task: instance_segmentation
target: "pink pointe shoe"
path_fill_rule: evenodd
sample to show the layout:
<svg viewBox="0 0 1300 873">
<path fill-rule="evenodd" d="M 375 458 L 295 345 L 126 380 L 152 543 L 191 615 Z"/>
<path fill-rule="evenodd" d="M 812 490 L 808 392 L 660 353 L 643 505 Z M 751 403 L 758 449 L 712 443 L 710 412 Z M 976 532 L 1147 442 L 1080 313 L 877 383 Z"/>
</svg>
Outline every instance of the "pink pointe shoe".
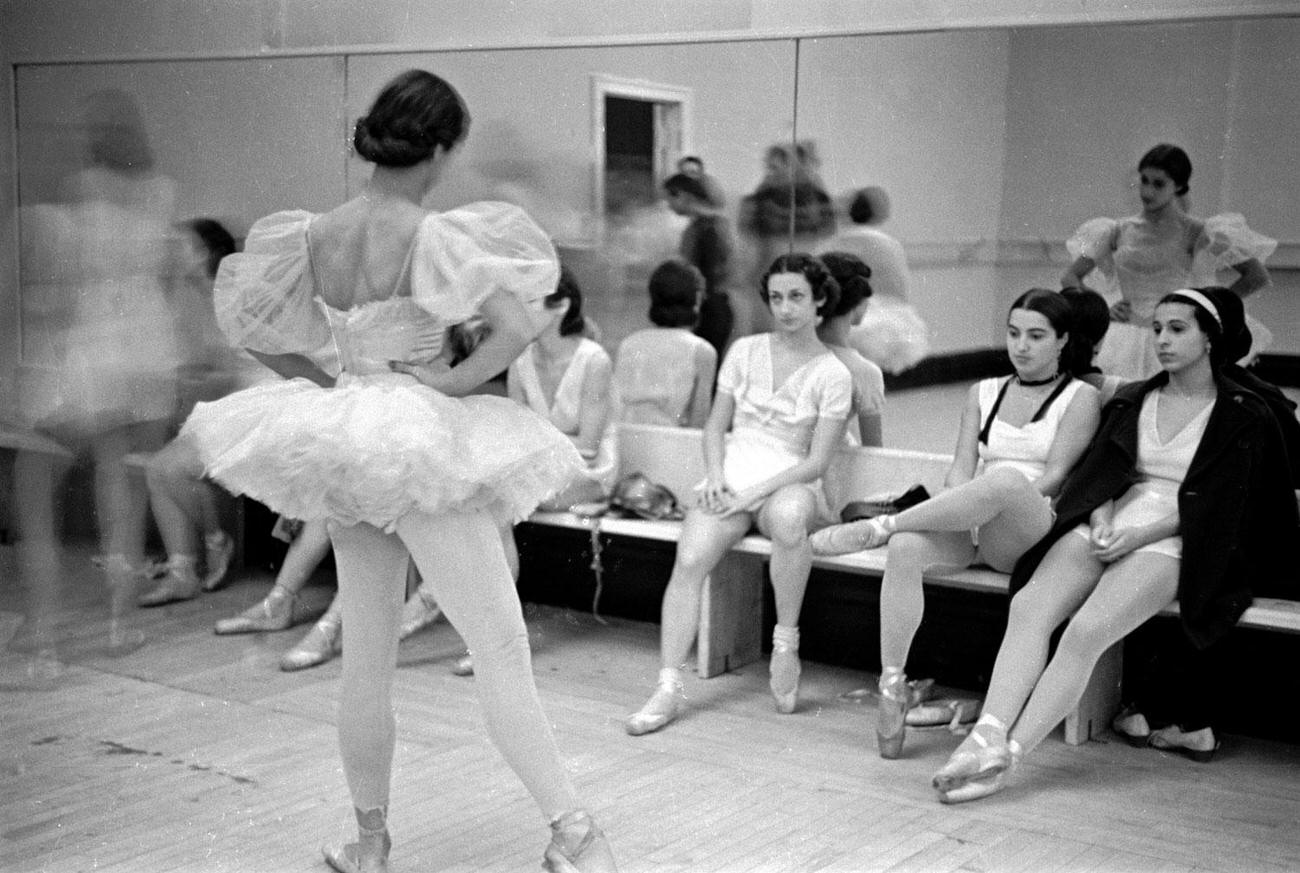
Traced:
<svg viewBox="0 0 1300 873">
<path fill-rule="evenodd" d="M 291 672 L 313 667 L 330 660 L 342 652 L 342 617 L 340 612 L 328 611 L 296 645 L 281 657 L 280 666 L 281 671 Z"/>
<path fill-rule="evenodd" d="M 1012 756 L 1005 724 L 993 715 L 985 713 L 979 720 L 966 738 L 952 754 L 946 763 L 932 778 L 932 785 L 941 795 L 948 794 L 970 781 L 984 781 L 1011 766 Z"/>
<path fill-rule="evenodd" d="M 894 516 L 878 516 L 872 518 L 829 526 L 813 533 L 809 538 L 810 546 L 814 554 L 824 556 L 837 556 L 877 548 L 886 544 L 894 532 Z"/>
<path fill-rule="evenodd" d="M 403 606 L 399 636 L 399 640 L 405 640 L 427 626 L 435 622 L 442 615 L 442 611 L 431 595 L 427 595 L 419 588 L 408 598 Z"/>
<path fill-rule="evenodd" d="M 560 816 L 550 823 L 552 838 L 544 853 L 543 869 L 551 873 L 617 873 L 617 866 L 605 835 L 587 812 L 583 810 L 576 810 Z"/>
<path fill-rule="evenodd" d="M 1022 748 L 1014 739 L 1006 744 L 1006 764 L 1000 769 L 989 771 L 949 790 L 939 792 L 939 802 L 946 804 L 957 804 L 984 798 L 1002 790 L 1019 764 L 1022 754 Z"/>
<path fill-rule="evenodd" d="M 263 599 L 253 606 L 236 616 L 217 621 L 213 631 L 218 635 L 228 635 L 257 632 L 268 632 L 284 630 L 292 626 L 294 619 L 294 608 L 297 601 L 297 594 L 277 583 Z"/>
<path fill-rule="evenodd" d="M 215 591 L 224 585 L 235 550 L 235 541 L 223 531 L 219 530 L 213 533 L 205 535 L 205 571 L 202 581 L 203 591 Z"/>
<path fill-rule="evenodd" d="M 665 668 L 660 671 L 658 684 L 654 693 L 644 706 L 637 712 L 627 717 L 624 730 L 631 736 L 639 736 L 660 730 L 678 718 L 684 706 L 683 682 L 678 671 Z"/>
<path fill-rule="evenodd" d="M 876 730 L 879 756 L 884 759 L 897 759 L 901 757 L 906 735 L 906 717 L 912 701 L 912 693 L 902 669 L 888 668 L 882 672 L 879 683 L 879 699 Z"/>
</svg>

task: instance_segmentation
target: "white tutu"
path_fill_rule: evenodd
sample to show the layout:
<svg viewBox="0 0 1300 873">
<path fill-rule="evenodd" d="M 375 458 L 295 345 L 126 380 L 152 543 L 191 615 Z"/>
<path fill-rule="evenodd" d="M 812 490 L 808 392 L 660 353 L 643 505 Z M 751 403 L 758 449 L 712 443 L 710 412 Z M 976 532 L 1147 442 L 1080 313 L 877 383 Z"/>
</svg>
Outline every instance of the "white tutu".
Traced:
<svg viewBox="0 0 1300 873">
<path fill-rule="evenodd" d="M 194 440 L 209 475 L 234 493 L 249 495 L 282 515 L 305 520 L 324 518 L 351 524 L 364 522 L 390 531 L 400 517 L 412 512 L 439 513 L 486 510 L 501 524 L 521 520 L 586 468 L 571 442 L 545 420 L 510 400 L 493 396 L 447 397 L 401 374 L 344 377 L 337 387 L 326 389 L 302 379 L 259 385 L 195 407 L 181 433 Z"/>
</svg>

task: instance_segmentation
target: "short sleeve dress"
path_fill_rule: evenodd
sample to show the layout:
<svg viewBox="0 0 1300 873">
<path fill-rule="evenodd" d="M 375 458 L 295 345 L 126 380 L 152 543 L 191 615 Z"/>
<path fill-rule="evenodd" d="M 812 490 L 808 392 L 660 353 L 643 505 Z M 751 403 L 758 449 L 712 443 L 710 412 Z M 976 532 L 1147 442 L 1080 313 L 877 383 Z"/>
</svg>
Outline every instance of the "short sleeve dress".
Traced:
<svg viewBox="0 0 1300 873">
<path fill-rule="evenodd" d="M 1097 363 L 1104 373 L 1130 380 L 1144 379 L 1160 371 L 1150 324 L 1158 300 L 1175 289 L 1223 284 L 1217 274 L 1252 258 L 1263 262 L 1276 248 L 1277 242 L 1250 229 L 1241 214 L 1227 213 L 1203 219 L 1186 216 L 1184 233 L 1161 240 L 1138 218 L 1096 218 L 1084 223 L 1066 244 L 1072 258 L 1083 256 L 1092 260 L 1102 280 L 1099 290 L 1111 301 L 1126 299 L 1133 309 L 1129 323 L 1112 322 L 1099 351 Z M 1272 335 L 1261 323 L 1248 315 L 1247 323 L 1252 335 L 1252 360 L 1271 343 Z"/>
<path fill-rule="evenodd" d="M 319 297 L 320 281 L 308 244 L 315 215 L 301 211 L 277 213 L 256 223 L 250 232 L 244 252 L 223 259 L 214 298 L 220 325 L 233 344 L 268 354 L 317 354 L 322 347 L 334 347 L 342 371 L 335 388 L 323 388 L 303 378 L 258 385 L 195 407 L 181 434 L 193 440 L 209 475 L 235 493 L 249 495 L 283 515 L 304 520 L 333 519 L 345 524 L 366 523 L 389 530 L 406 514 L 488 511 L 499 523 L 518 521 L 585 468 L 578 451 L 547 420 L 505 398 L 483 395 L 450 398 L 387 366 L 390 359 L 426 363 L 450 358 L 445 339 L 450 328 L 471 319 L 488 295 L 503 288 L 530 304 L 554 290 L 559 265 L 548 237 L 522 210 L 505 203 L 478 203 L 443 213 L 431 213 L 420 223 L 400 279 L 389 295 L 342 311 L 330 308 Z M 429 336 L 441 338 L 443 347 L 427 350 Z M 417 361 L 414 349 L 427 349 Z"/>
<path fill-rule="evenodd" d="M 733 493 L 751 487 L 802 461 L 809 453 L 814 426 L 819 418 L 845 419 L 850 412 L 853 387 L 850 373 L 830 350 L 804 363 L 779 386 L 774 384 L 770 334 L 758 334 L 736 339 L 728 352 L 719 373 L 717 392 L 730 394 L 735 402 L 732 426 L 726 437 L 724 453 L 724 480 Z"/>
<path fill-rule="evenodd" d="M 570 437 L 577 436 L 581 426 L 583 389 L 591 367 L 600 360 L 609 361 L 608 353 L 595 341 L 583 338 L 579 343 L 557 387 L 553 400 L 548 403 L 538 373 L 536 362 L 536 344 L 530 345 L 510 367 L 507 376 L 510 384 L 519 386 L 529 408 L 548 419 L 560 432 Z M 608 428 L 600 443 L 596 455 L 588 461 L 584 473 L 585 477 L 599 484 L 607 494 L 612 488 L 617 475 L 617 461 L 613 428 Z"/>
</svg>

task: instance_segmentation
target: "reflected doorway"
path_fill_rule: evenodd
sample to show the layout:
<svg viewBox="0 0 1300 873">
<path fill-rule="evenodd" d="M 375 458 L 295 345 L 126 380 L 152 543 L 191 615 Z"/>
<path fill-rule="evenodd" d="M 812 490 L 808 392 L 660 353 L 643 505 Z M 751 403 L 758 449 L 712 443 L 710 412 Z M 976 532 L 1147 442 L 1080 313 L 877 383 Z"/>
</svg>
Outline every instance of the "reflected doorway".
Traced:
<svg viewBox="0 0 1300 873">
<path fill-rule="evenodd" d="M 656 203 L 659 198 L 659 185 L 674 169 L 676 161 L 690 146 L 691 89 L 676 86 L 604 76 L 593 76 L 593 145 L 595 169 L 593 208 L 602 220 L 617 219 Z"/>
</svg>

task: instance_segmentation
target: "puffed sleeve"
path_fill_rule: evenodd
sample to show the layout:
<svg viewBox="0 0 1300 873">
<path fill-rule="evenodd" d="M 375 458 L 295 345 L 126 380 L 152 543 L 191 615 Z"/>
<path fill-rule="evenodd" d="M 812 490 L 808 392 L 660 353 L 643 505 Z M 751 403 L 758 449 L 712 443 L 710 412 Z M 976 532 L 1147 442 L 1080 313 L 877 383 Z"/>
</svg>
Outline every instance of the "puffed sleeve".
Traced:
<svg viewBox="0 0 1300 873">
<path fill-rule="evenodd" d="M 1113 257 L 1119 225 L 1117 219 L 1102 217 L 1088 220 L 1077 229 L 1072 237 L 1066 241 L 1067 250 L 1071 258 L 1086 257 L 1094 261 L 1098 269 L 1109 274 L 1113 268 Z"/>
<path fill-rule="evenodd" d="M 303 210 L 275 213 L 256 222 L 249 233 L 243 251 L 227 256 L 222 260 L 214 286 L 214 305 L 218 324 L 234 346 L 268 354 L 313 353 L 329 343 L 330 335 L 327 319 L 315 296 L 308 259 L 307 227 L 314 215 Z"/>
<path fill-rule="evenodd" d="M 717 377 L 717 391 L 735 396 L 743 394 L 748 368 L 748 361 L 750 349 L 752 345 L 752 337 L 742 337 L 733 342 L 731 346 L 727 351 Z"/>
<path fill-rule="evenodd" d="M 479 202 L 442 213 L 431 213 L 421 224 L 412 263 L 412 296 L 416 304 L 446 324 L 457 324 L 470 319 L 490 294 L 499 289 L 513 293 L 531 312 L 540 314 L 542 299 L 555 292 L 559 275 L 558 257 L 548 235 L 521 208 L 504 202 Z"/>
<path fill-rule="evenodd" d="M 1206 218 L 1202 231 L 1196 243 L 1193 272 L 1198 277 L 1207 277 L 1205 281 L 1211 281 L 1215 273 L 1252 259 L 1263 261 L 1277 249 L 1277 241 L 1250 229 L 1240 213 L 1226 213 Z"/>
<path fill-rule="evenodd" d="M 849 416 L 852 405 L 853 381 L 848 369 L 836 358 L 832 356 L 818 368 L 816 379 L 816 390 L 807 396 L 815 405 L 815 409 L 807 410 L 818 418 L 844 419 Z M 799 410 L 802 415 L 805 410 Z"/>
</svg>

